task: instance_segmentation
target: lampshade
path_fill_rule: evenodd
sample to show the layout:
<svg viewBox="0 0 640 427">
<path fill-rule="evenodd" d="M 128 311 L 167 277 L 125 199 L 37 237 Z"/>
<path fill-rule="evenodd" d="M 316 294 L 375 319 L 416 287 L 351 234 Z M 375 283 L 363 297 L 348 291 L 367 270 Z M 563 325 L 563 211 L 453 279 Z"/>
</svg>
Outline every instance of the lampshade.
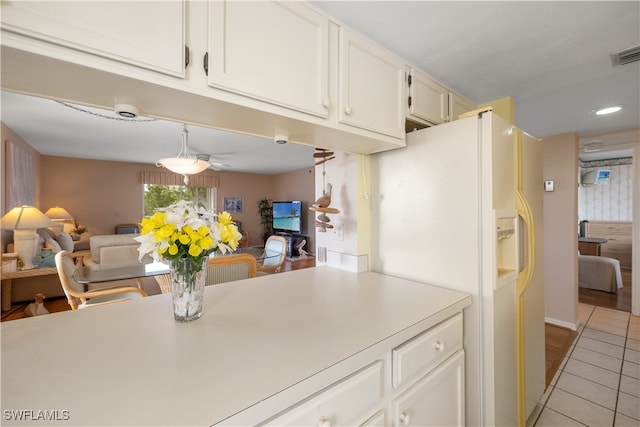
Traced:
<svg viewBox="0 0 640 427">
<path fill-rule="evenodd" d="M 56 206 L 49 209 L 45 212 L 46 216 L 53 220 L 61 221 L 68 220 L 72 220 L 73 216 L 67 211 L 64 208 Z"/>
<path fill-rule="evenodd" d="M 168 158 L 164 158 L 157 161 L 156 165 L 165 167 L 171 171 L 185 176 L 199 173 L 207 169 L 210 165 L 210 163 L 204 160 L 199 159 L 196 155 L 192 155 L 189 151 L 188 144 L 188 134 L 187 125 L 185 124 L 183 128 L 181 149 L 176 157 Z"/>
<path fill-rule="evenodd" d="M 12 209 L 0 219 L 2 229 L 21 230 L 35 230 L 42 227 L 55 226 L 49 217 L 44 214 L 38 209 L 32 206 L 23 205 Z"/>
<path fill-rule="evenodd" d="M 30 269 L 34 267 L 33 261 L 38 245 L 38 237 L 36 233 L 36 229 L 43 227 L 55 226 L 55 223 L 48 217 L 35 207 L 24 205 L 12 209 L 0 219 L 2 229 L 10 229 L 14 230 L 14 242 L 15 250 L 23 263 L 22 269 Z"/>
</svg>

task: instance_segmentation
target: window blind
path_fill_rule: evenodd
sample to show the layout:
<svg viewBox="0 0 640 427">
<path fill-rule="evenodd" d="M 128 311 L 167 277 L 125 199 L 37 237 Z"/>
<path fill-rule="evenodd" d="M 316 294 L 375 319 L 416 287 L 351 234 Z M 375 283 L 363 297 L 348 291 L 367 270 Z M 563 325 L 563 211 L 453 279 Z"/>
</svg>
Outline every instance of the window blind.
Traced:
<svg viewBox="0 0 640 427">
<path fill-rule="evenodd" d="M 178 174 L 154 171 L 141 171 L 141 184 L 164 185 L 171 185 L 180 186 L 184 185 L 184 177 Z M 205 174 L 199 174 L 197 175 L 190 175 L 188 186 L 193 187 L 217 188 L 219 183 L 219 177 L 217 176 Z"/>
</svg>

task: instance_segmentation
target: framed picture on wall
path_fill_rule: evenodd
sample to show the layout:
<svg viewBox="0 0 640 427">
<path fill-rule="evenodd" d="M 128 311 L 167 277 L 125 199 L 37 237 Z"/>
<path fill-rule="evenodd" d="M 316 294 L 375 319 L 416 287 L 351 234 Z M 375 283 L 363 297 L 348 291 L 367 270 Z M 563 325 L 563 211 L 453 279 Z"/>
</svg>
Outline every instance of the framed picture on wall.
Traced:
<svg viewBox="0 0 640 427">
<path fill-rule="evenodd" d="M 232 213 L 243 212 L 243 199 L 240 197 L 224 197 L 223 210 Z"/>
</svg>

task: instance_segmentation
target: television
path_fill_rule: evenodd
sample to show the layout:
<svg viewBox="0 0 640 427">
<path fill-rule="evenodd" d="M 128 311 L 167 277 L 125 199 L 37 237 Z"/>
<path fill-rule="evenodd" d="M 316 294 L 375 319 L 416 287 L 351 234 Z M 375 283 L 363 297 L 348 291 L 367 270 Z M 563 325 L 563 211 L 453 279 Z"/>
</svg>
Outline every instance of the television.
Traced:
<svg viewBox="0 0 640 427">
<path fill-rule="evenodd" d="M 581 185 L 588 185 L 605 184 L 610 182 L 611 176 L 611 171 L 606 169 L 592 169 L 590 170 L 584 171 L 581 173 L 580 180 Z"/>
<path fill-rule="evenodd" d="M 277 233 L 283 233 L 302 234 L 302 201 L 275 201 L 272 203 L 273 215 L 273 230 Z"/>
</svg>

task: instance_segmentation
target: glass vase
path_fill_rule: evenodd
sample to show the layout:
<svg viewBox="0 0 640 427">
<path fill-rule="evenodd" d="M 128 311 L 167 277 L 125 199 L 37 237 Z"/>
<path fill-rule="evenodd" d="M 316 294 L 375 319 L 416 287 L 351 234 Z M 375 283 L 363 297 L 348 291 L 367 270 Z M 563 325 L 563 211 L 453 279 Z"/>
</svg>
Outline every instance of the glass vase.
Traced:
<svg viewBox="0 0 640 427">
<path fill-rule="evenodd" d="M 202 313 L 204 289 L 206 280 L 206 270 L 207 256 L 204 259 L 182 258 L 170 261 L 172 295 L 175 320 L 179 322 L 187 322 L 195 320 L 201 317 Z"/>
</svg>

